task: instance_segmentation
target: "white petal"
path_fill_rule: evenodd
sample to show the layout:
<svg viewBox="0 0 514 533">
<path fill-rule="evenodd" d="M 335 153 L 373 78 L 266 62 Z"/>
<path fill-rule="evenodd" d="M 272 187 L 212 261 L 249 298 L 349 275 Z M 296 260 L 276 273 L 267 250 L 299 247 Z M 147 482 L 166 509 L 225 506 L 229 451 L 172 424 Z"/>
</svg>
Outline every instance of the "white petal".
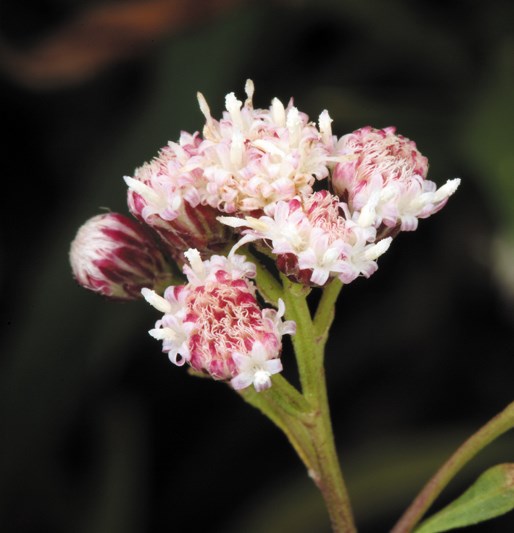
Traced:
<svg viewBox="0 0 514 533">
<path fill-rule="evenodd" d="M 230 159 L 233 166 L 236 170 L 241 168 L 243 164 L 244 141 L 244 137 L 240 131 L 235 131 L 233 135 L 230 150 Z"/>
<path fill-rule="evenodd" d="M 146 288 L 142 288 L 141 292 L 145 300 L 151 305 L 158 310 L 166 314 L 172 312 L 172 308 L 171 304 L 167 300 L 160 296 L 153 290 Z"/>
<path fill-rule="evenodd" d="M 281 361 L 279 358 L 275 358 L 268 361 L 267 360 L 266 366 L 266 370 L 272 375 L 280 372 L 283 370 L 283 366 Z"/>
<path fill-rule="evenodd" d="M 123 178 L 128 187 L 134 191 L 142 197 L 147 203 L 151 203 L 162 207 L 166 207 L 166 199 L 160 196 L 157 192 L 147 185 L 138 180 L 128 176 L 124 176 Z"/>
<path fill-rule="evenodd" d="M 263 370 L 259 370 L 254 373 L 253 383 L 254 387 L 257 392 L 261 392 L 271 387 L 272 384 L 269 372 Z"/>
<path fill-rule="evenodd" d="M 320 286 L 324 285 L 328 279 L 329 275 L 329 271 L 325 269 L 319 268 L 314 268 L 311 277 L 311 281 L 316 284 Z"/>
<path fill-rule="evenodd" d="M 225 102 L 226 108 L 230 115 L 235 126 L 242 130 L 243 128 L 243 124 L 241 114 L 241 110 L 242 102 L 238 100 L 233 92 L 230 93 L 225 96 Z"/>
<path fill-rule="evenodd" d="M 183 253 L 188 260 L 191 266 L 193 273 L 201 280 L 205 279 L 206 272 L 204 263 L 202 262 L 200 254 L 198 250 L 192 248 Z"/>
<path fill-rule="evenodd" d="M 374 260 L 381 256 L 381 255 L 387 251 L 392 241 L 392 236 L 387 238 L 383 239 L 376 244 L 370 247 L 365 251 L 364 255 L 366 259 L 370 260 Z"/>
<path fill-rule="evenodd" d="M 197 97 L 200 109 L 203 115 L 204 115 L 208 122 L 212 119 L 210 112 L 210 110 L 206 100 L 202 93 L 198 92 Z"/>
<path fill-rule="evenodd" d="M 278 98 L 274 98 L 272 101 L 271 111 L 273 120 L 277 125 L 281 126 L 285 126 L 286 120 L 285 108 L 282 103 Z"/>
<path fill-rule="evenodd" d="M 218 215 L 217 220 L 226 225 L 233 227 L 247 227 L 248 225 L 247 220 L 236 217 L 219 216 Z"/>
<path fill-rule="evenodd" d="M 323 140 L 326 144 L 329 142 L 332 136 L 332 131 L 331 126 L 332 120 L 327 110 L 323 110 L 319 117 L 319 128 L 321 132 Z"/>
<path fill-rule="evenodd" d="M 283 335 L 287 334 L 292 335 L 296 334 L 297 326 L 296 327 L 296 322 L 292 320 L 289 320 L 282 323 L 281 331 L 282 335 Z"/>
<path fill-rule="evenodd" d="M 252 373 L 248 372 L 243 372 L 232 378 L 231 383 L 232 387 L 236 390 L 240 390 L 247 387 L 251 385 L 253 381 L 253 377 Z"/>
<path fill-rule="evenodd" d="M 266 349 L 264 345 L 259 341 L 255 341 L 252 347 L 251 355 L 252 363 L 255 364 L 263 364 L 268 358 L 268 354 Z"/>
<path fill-rule="evenodd" d="M 301 128 L 302 124 L 297 107 L 291 107 L 287 114 L 286 124 L 289 131 L 290 137 L 290 146 L 296 144 L 299 140 L 301 132 Z"/>
<path fill-rule="evenodd" d="M 253 97 L 254 91 L 254 84 L 252 80 L 251 79 L 247 79 L 245 85 L 245 92 L 247 96 L 247 100 L 246 104 L 251 105 Z"/>
<path fill-rule="evenodd" d="M 456 191 L 459 186 L 461 181 L 459 177 L 446 182 L 446 184 L 439 188 L 435 193 L 433 199 L 434 203 L 437 203 L 449 197 Z"/>
<path fill-rule="evenodd" d="M 245 366 L 248 366 L 249 361 L 249 357 L 246 355 L 240 352 L 233 352 L 231 356 L 238 369 L 242 371 Z"/>
<path fill-rule="evenodd" d="M 277 315 L 278 318 L 281 318 L 285 313 L 285 304 L 284 302 L 280 297 L 277 302 L 278 306 Z"/>
<path fill-rule="evenodd" d="M 167 353 L 170 361 L 177 366 L 183 366 L 187 360 L 187 358 L 177 351 L 171 351 Z"/>
<path fill-rule="evenodd" d="M 178 338 L 177 334 L 173 329 L 165 327 L 166 328 L 156 328 L 152 329 L 148 332 L 151 336 L 157 340 L 162 340 L 167 339 L 174 340 Z"/>
</svg>

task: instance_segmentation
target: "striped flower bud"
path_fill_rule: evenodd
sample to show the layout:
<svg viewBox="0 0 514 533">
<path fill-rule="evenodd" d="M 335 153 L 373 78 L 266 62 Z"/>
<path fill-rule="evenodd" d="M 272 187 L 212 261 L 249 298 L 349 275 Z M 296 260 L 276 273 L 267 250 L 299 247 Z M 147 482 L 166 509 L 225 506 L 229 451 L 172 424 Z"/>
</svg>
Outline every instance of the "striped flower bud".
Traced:
<svg viewBox="0 0 514 533">
<path fill-rule="evenodd" d="M 70 258 L 73 275 L 79 284 L 88 289 L 114 299 L 125 300 L 137 299 L 141 297 L 141 287 L 152 287 L 158 289 L 171 284 L 172 278 L 170 267 L 154 240 L 149 230 L 137 222 L 123 215 L 115 213 L 106 213 L 91 218 L 81 227 L 71 245 Z"/>
</svg>

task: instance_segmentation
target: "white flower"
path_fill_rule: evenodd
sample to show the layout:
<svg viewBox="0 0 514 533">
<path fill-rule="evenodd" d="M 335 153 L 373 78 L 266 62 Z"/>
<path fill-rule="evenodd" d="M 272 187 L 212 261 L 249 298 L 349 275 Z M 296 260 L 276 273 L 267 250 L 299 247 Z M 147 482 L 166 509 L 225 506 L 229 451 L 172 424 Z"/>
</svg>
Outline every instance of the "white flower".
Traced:
<svg viewBox="0 0 514 533">
<path fill-rule="evenodd" d="M 368 277 L 377 269 L 376 259 L 387 250 L 390 240 L 384 240 L 374 244 L 376 232 L 373 227 L 364 228 L 346 218 L 347 206 L 340 203 L 338 198 L 325 191 L 319 191 L 305 198 L 296 197 L 287 202 L 281 201 L 267 208 L 261 217 L 246 217 L 244 220 L 236 217 L 218 217 L 220 221 L 233 227 L 246 227 L 241 240 L 236 244 L 235 249 L 248 242 L 262 240 L 270 245 L 272 252 L 277 254 L 277 267 L 288 276 L 301 283 L 323 287 L 332 277 L 337 277 L 344 283 L 349 283 L 360 275 Z"/>
<path fill-rule="evenodd" d="M 181 265 L 184 260 L 182 253 L 190 247 L 198 248 L 204 252 L 219 251 L 231 238 L 230 232 L 216 221 L 217 211 L 204 203 L 207 184 L 203 174 L 202 161 L 199 151 L 201 140 L 198 134 L 191 135 L 183 132 L 178 143 L 171 142 L 161 150 L 156 157 L 136 170 L 134 177 L 123 177 L 129 189 L 127 198 L 130 211 L 137 219 L 151 227 L 160 237 L 170 255 Z"/>
<path fill-rule="evenodd" d="M 184 253 L 190 264 L 183 267 L 189 282 L 183 286 L 168 287 L 163 298 L 149 288 L 142 291 L 144 298 L 164 315 L 149 332 L 152 337 L 163 342 L 163 350 L 174 364 L 181 365 L 186 362 L 196 370 L 206 373 L 219 380 L 232 380 L 240 389 L 245 386 L 250 368 L 245 362 L 247 358 L 252 358 L 254 371 L 249 386 L 252 382 L 258 391 L 270 386 L 269 376 L 282 370 L 279 358 L 282 347 L 282 335 L 295 333 L 296 327 L 294 322 L 281 320 L 286 310 L 283 301 L 279 300 L 277 309 L 261 309 L 255 294 L 255 286 L 249 278 L 255 276 L 255 266 L 246 261 L 245 257 L 231 253 L 229 257 L 213 256 L 208 260 L 202 261 L 198 251 L 193 249 Z M 237 379 L 242 368 L 244 375 Z"/>
<path fill-rule="evenodd" d="M 260 392 L 271 387 L 271 375 L 278 373 L 282 371 L 282 364 L 280 359 L 276 358 L 271 358 L 265 346 L 257 340 L 253 345 L 250 353 L 234 352 L 232 358 L 236 364 L 238 373 L 231 381 L 233 388 L 239 390 L 247 387 L 253 384 L 256 391 Z"/>
<path fill-rule="evenodd" d="M 246 257 L 241 255 L 235 254 L 233 249 L 227 257 L 218 255 L 213 255 L 207 260 L 202 261 L 199 251 L 195 249 L 189 249 L 184 254 L 189 263 L 184 264 L 183 269 L 191 286 L 200 286 L 204 285 L 209 281 L 216 281 L 219 277 L 218 272 L 225 279 L 229 279 L 233 280 L 240 279 L 254 278 L 256 274 L 256 268 L 253 263 L 246 261 Z"/>
<path fill-rule="evenodd" d="M 244 104 L 231 93 L 226 96 L 226 109 L 220 122 L 213 119 L 203 94 L 198 95 L 200 108 L 206 119 L 206 124 L 203 131 L 204 139 L 200 147 L 204 177 L 206 181 L 206 203 L 226 213 L 257 211 L 281 200 L 288 200 L 299 194 L 311 194 L 313 181 L 328 178 L 330 156 L 334 146 L 334 140 L 331 134 L 330 118 L 325 110 L 320 117 L 320 133 L 314 123 L 309 122 L 308 117 L 290 103 L 286 108 L 278 99 L 274 98 L 269 109 L 254 109 L 252 101 L 254 88 L 250 79 L 245 86 L 247 98 Z"/>
<path fill-rule="evenodd" d="M 361 226 L 378 228 L 382 226 L 393 229 L 398 226 L 401 231 L 411 231 L 417 229 L 419 218 L 426 218 L 441 209 L 460 184 L 460 179 L 450 180 L 438 190 L 436 184 L 426 179 L 428 168 L 428 160 L 418 150 L 414 142 L 396 133 L 394 126 L 380 130 L 367 126 L 342 137 L 337 144 L 336 155 L 341 158 L 335 167 L 331 180 L 334 191 L 347 202 L 351 219 Z M 388 232 L 381 231 L 382 236 Z"/>
</svg>

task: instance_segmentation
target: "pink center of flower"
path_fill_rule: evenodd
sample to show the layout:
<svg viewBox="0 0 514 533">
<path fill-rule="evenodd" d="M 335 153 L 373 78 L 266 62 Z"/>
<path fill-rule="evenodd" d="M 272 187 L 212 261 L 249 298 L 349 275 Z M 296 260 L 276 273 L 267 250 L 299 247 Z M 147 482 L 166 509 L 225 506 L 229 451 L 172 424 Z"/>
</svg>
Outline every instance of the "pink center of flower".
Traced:
<svg viewBox="0 0 514 533">
<path fill-rule="evenodd" d="M 331 243 L 338 239 L 343 238 L 347 232 L 345 219 L 341 215 L 341 211 L 338 198 L 332 195 L 327 191 L 323 190 L 315 193 L 304 200 L 304 209 L 313 227 L 319 228 L 325 231 L 329 236 L 329 242 Z"/>
<path fill-rule="evenodd" d="M 250 353 L 256 339 L 268 346 L 272 345 L 276 354 L 280 348 L 280 341 L 272 331 L 268 331 L 258 304 L 246 281 L 240 280 L 225 280 L 221 283 L 209 282 L 205 285 L 196 287 L 189 294 L 187 300 L 187 313 L 183 322 L 193 322 L 195 326 L 189 339 L 190 363 L 193 368 L 206 371 L 216 379 L 227 379 L 238 373 L 232 357 L 233 352 Z"/>
</svg>

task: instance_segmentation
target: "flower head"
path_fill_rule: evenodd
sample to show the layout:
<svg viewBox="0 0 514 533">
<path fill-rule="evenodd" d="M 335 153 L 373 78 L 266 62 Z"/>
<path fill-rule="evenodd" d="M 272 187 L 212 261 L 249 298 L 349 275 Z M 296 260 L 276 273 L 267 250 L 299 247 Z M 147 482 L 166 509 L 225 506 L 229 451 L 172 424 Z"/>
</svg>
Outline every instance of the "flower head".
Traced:
<svg viewBox="0 0 514 533">
<path fill-rule="evenodd" d="M 414 142 L 395 133 L 395 128 L 376 129 L 369 126 L 355 131 L 342 137 L 337 143 L 336 154 L 344 159 L 336 165 L 331 180 L 333 189 L 347 204 L 353 220 L 363 227 L 380 228 L 380 234 L 392 234 L 395 227 L 403 231 L 409 231 L 417 228 L 419 218 L 425 218 L 433 214 L 443 207 L 451 194 L 456 190 L 460 183 L 459 179 L 450 180 L 438 190 L 434 182 L 426 180 L 428 169 L 428 160 L 418 150 Z M 385 233 L 384 228 L 390 228 Z"/>
<path fill-rule="evenodd" d="M 220 251 L 230 239 L 230 232 L 216 221 L 216 211 L 212 208 L 202 204 L 205 193 L 206 182 L 203 175 L 201 158 L 198 154 L 198 148 L 201 142 L 198 134 L 192 135 L 183 132 L 178 143 L 171 142 L 159 152 L 157 157 L 136 170 L 134 177 L 124 177 L 128 187 L 128 203 L 130 211 L 136 218 L 152 227 L 159 235 L 170 253 L 179 263 L 183 263 L 184 259 L 182 253 L 190 247 L 194 247 L 206 252 Z"/>
<path fill-rule="evenodd" d="M 206 119 L 206 124 L 203 131 L 204 139 L 200 148 L 203 158 L 204 175 L 206 180 L 206 203 L 226 213 L 258 211 L 275 202 L 310 193 L 315 179 L 321 180 L 328 176 L 328 158 L 335 144 L 330 129 L 330 118 L 325 110 L 320 118 L 321 131 L 290 102 L 286 108 L 276 97 L 268 109 L 254 109 L 252 100 L 254 88 L 252 81 L 248 80 L 245 87 L 247 98 L 243 105 L 232 92 L 226 96 L 226 109 L 220 122 L 213 118 L 203 95 L 198 95 L 200 107 Z"/>
<path fill-rule="evenodd" d="M 270 245 L 273 253 L 277 255 L 277 265 L 280 270 L 296 281 L 309 285 L 324 286 L 330 278 L 337 277 L 345 283 L 349 283 L 361 274 L 368 278 L 377 268 L 376 259 L 388 249 L 390 238 L 374 243 L 376 233 L 374 228 L 362 228 L 344 216 L 343 206 L 338 198 L 325 191 L 320 191 L 304 198 L 297 197 L 287 202 L 280 202 L 265 209 L 265 215 L 258 218 L 250 217 L 243 219 L 232 217 L 220 217 L 221 221 L 234 227 L 246 227 L 243 238 L 238 245 L 261 239 Z"/>
<path fill-rule="evenodd" d="M 190 250 L 185 253 L 190 264 L 183 268 L 189 282 L 185 286 L 167 288 L 162 298 L 148 288 L 142 291 L 146 300 L 165 315 L 157 321 L 154 329 L 150 330 L 151 336 L 163 341 L 163 351 L 167 352 L 172 362 L 180 365 L 186 362 L 197 371 L 205 372 L 217 380 L 230 380 L 234 388 L 241 389 L 253 383 L 257 391 L 271 386 L 271 375 L 280 371 L 281 338 L 283 334 L 293 334 L 295 330 L 294 322 L 283 322 L 284 306 L 280 301 L 278 311 L 273 309 L 261 309 L 255 295 L 255 287 L 250 278 L 255 275 L 255 267 L 242 256 L 232 255 L 228 257 L 216 256 L 202 262 L 198 250 Z"/>
<path fill-rule="evenodd" d="M 106 213 L 91 218 L 81 227 L 71 245 L 70 258 L 73 274 L 79 284 L 88 289 L 112 298 L 127 300 L 140 298 L 141 287 L 155 287 L 171 283 L 172 279 L 170 268 L 149 231 L 139 223 L 123 215 L 115 213 Z"/>
</svg>

